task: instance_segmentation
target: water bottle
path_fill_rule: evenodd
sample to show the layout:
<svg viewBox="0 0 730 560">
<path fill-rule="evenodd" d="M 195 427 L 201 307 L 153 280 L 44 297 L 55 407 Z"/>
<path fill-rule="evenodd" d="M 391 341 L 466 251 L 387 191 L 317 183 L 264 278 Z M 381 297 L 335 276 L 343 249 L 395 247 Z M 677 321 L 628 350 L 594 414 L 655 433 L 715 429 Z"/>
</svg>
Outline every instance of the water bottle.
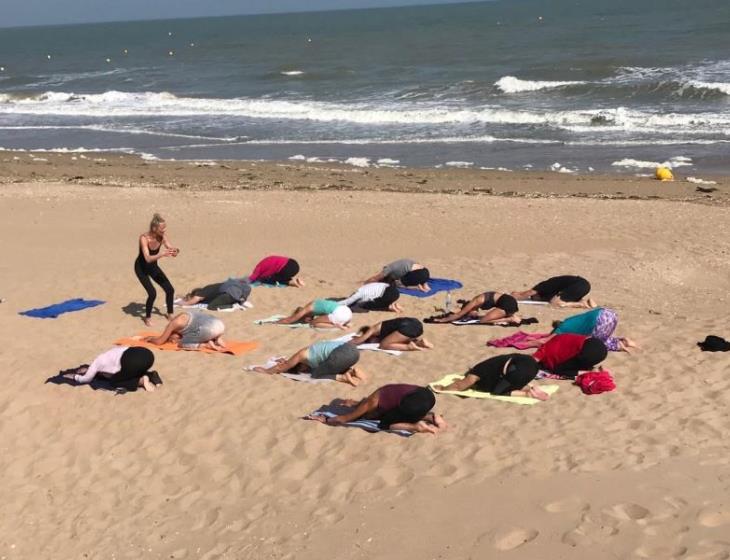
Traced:
<svg viewBox="0 0 730 560">
<path fill-rule="evenodd" d="M 451 313 L 452 297 L 450 289 L 446 294 L 445 299 L 445 310 L 447 313 Z"/>
</svg>

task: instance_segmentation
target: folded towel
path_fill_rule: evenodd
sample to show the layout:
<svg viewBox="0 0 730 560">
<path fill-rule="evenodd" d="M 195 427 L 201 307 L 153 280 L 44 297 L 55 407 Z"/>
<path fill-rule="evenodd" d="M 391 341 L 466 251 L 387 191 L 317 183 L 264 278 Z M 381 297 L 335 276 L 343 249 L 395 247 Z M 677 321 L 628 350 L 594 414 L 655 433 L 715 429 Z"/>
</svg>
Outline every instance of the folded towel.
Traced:
<svg viewBox="0 0 730 560">
<path fill-rule="evenodd" d="M 411 437 L 414 433 L 404 430 L 385 430 L 380 428 L 378 420 L 371 420 L 362 419 L 349 422 L 342 426 L 360 428 L 371 433 L 380 432 L 389 432 L 404 437 Z M 317 410 L 311 413 L 310 416 L 319 416 L 332 417 L 352 411 L 350 408 L 332 405 L 324 405 Z"/>
<path fill-rule="evenodd" d="M 435 319 L 439 319 L 445 315 L 435 315 L 437 316 L 428 317 L 423 319 L 423 323 L 434 324 L 451 324 L 459 326 L 470 325 L 476 325 L 508 328 L 538 323 L 537 319 L 533 317 L 522 319 L 519 324 L 504 322 L 506 323 L 482 323 L 479 318 L 464 318 L 447 323 L 440 323 L 435 321 Z"/>
<path fill-rule="evenodd" d="M 463 284 L 459 281 L 446 279 L 435 278 L 431 278 L 428 283 L 430 288 L 429 292 L 424 292 L 417 289 L 406 288 L 400 287 L 399 290 L 401 294 L 422 298 L 424 298 L 432 296 L 439 292 L 446 291 L 450 291 L 462 288 Z"/>
<path fill-rule="evenodd" d="M 314 378 L 308 373 L 282 373 L 281 376 L 291 380 L 313 384 L 324 383 L 329 383 L 335 380 L 323 378 L 325 379 Z M 259 365 L 252 365 L 244 367 L 244 371 L 255 371 L 256 368 L 270 368 L 277 364 L 280 360 L 285 359 L 282 357 L 270 357 L 265 364 Z"/>
<path fill-rule="evenodd" d="M 281 319 L 287 316 L 284 315 L 273 315 L 267 318 L 256 320 L 253 323 L 257 325 L 274 324 L 278 326 L 286 327 L 294 329 L 303 328 L 311 328 L 311 325 L 308 323 L 300 323 L 286 324 L 276 323 Z M 336 327 L 315 327 L 314 330 L 319 331 L 329 331 L 340 330 Z"/>
<path fill-rule="evenodd" d="M 215 309 L 212 311 L 223 312 L 232 312 L 236 311 L 249 309 L 254 307 L 252 303 L 247 301 L 242 304 L 236 303 L 229 307 Z M 187 305 L 182 304 L 182 298 L 174 301 L 174 306 L 186 309 L 201 309 L 208 310 L 208 304 L 202 303 Z"/>
<path fill-rule="evenodd" d="M 145 337 L 152 336 L 159 336 L 159 333 L 149 332 L 142 332 L 134 337 L 122 338 L 113 343 L 117 345 L 135 347 L 145 347 L 151 349 L 177 351 L 187 349 L 181 348 L 176 344 L 169 342 L 161 345 L 157 345 L 141 340 Z M 257 342 L 243 342 L 226 340 L 226 346 L 227 350 L 224 352 L 219 352 L 206 347 L 202 347 L 195 350 L 200 352 L 209 354 L 222 353 L 238 356 L 246 353 L 259 347 Z"/>
<path fill-rule="evenodd" d="M 549 305 L 550 303 L 546 301 L 532 300 L 517 300 L 518 304 L 525 305 Z"/>
<path fill-rule="evenodd" d="M 460 391 L 447 391 L 437 390 L 433 388 L 436 385 L 447 385 L 456 380 L 463 378 L 462 374 L 450 374 L 439 380 L 428 385 L 435 393 L 450 394 L 465 397 L 496 400 L 523 405 L 533 405 L 543 401 L 529 397 L 518 397 L 494 395 L 484 392 L 471 389 Z M 540 389 L 551 395 L 559 389 L 559 385 L 545 385 L 540 387 Z"/>
<path fill-rule="evenodd" d="M 101 300 L 85 300 L 82 298 L 70 299 L 60 303 L 41 308 L 36 308 L 20 312 L 18 314 L 36 318 L 56 318 L 60 315 L 65 313 L 77 311 L 93 307 L 106 303 Z"/>
<path fill-rule="evenodd" d="M 550 333 L 529 333 L 522 331 L 518 331 L 518 332 L 507 337 L 494 339 L 488 341 L 486 345 L 501 348 L 505 348 L 510 347 L 522 350 L 535 347 L 527 343 L 541 340 L 550 336 Z"/>
<path fill-rule="evenodd" d="M 314 378 L 308 373 L 282 373 L 281 376 L 291 380 L 307 383 L 314 384 L 329 383 L 334 381 L 333 379 L 323 378 Z"/>
<path fill-rule="evenodd" d="M 50 377 L 45 381 L 45 385 L 49 383 L 59 385 L 82 386 L 86 386 L 90 387 L 94 390 L 100 390 L 109 391 L 118 394 L 123 394 L 129 391 L 121 387 L 116 387 L 107 379 L 102 376 L 97 376 L 89 383 L 83 384 L 78 382 L 73 379 L 67 378 L 63 374 L 67 372 L 59 372 L 58 374 Z"/>
<path fill-rule="evenodd" d="M 388 350 L 380 348 L 378 343 L 364 343 L 357 346 L 358 350 L 365 350 L 382 352 L 388 354 L 395 356 L 400 356 L 402 353 L 402 351 L 394 350 Z M 353 339 L 356 335 L 355 333 L 351 333 L 333 340 L 339 341 L 348 342 Z"/>
</svg>

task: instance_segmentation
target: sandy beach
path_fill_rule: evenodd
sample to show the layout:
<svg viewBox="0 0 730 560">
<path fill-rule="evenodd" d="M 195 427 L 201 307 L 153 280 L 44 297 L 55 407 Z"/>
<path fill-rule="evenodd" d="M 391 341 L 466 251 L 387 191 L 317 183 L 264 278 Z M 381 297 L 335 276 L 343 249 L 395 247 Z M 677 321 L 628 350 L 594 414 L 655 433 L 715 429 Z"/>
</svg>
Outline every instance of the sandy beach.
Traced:
<svg viewBox="0 0 730 560">
<path fill-rule="evenodd" d="M 31 154 L 0 153 L 0 280 L 3 389 L 0 396 L 0 559 L 48 558 L 347 559 L 650 559 L 719 560 L 730 558 L 729 353 L 701 353 L 695 343 L 710 333 L 728 337 L 730 228 L 728 180 L 719 176 L 713 193 L 698 192 L 696 184 L 632 177 L 405 169 L 361 169 L 341 166 L 246 162 L 152 162 L 112 154 Z M 489 290 L 523 289 L 553 274 L 579 274 L 591 280 L 595 300 L 619 312 L 619 334 L 632 336 L 643 348 L 634 354 L 611 353 L 605 363 L 616 379 L 617 391 L 589 397 L 565 380 L 551 400 L 531 406 L 439 395 L 436 406 L 451 425 L 443 435 L 405 438 L 307 422 L 299 418 L 336 397 L 360 398 L 389 381 L 426 384 L 503 351 L 485 347 L 486 340 L 513 332 L 501 327 L 426 326 L 436 349 L 394 356 L 364 351 L 360 363 L 371 381 L 355 389 L 339 383 L 310 385 L 245 371 L 244 367 L 338 334 L 253 325 L 253 321 L 320 297 L 345 296 L 388 261 L 407 256 L 427 263 L 435 276 L 456 278 L 465 285 L 458 298 Z M 258 349 L 241 357 L 157 351 L 155 366 L 166 383 L 157 392 L 116 395 L 83 387 L 43 385 L 49 375 L 90 360 L 120 338 L 144 330 L 140 317 L 145 295 L 132 270 L 138 240 L 154 211 L 162 213 L 181 256 L 161 262 L 178 293 L 249 270 L 266 254 L 291 255 L 301 263 L 306 288 L 253 289 L 251 310 L 222 315 L 229 338 L 259 342 Z M 76 297 L 105 300 L 107 304 L 47 321 L 20 316 L 19 311 Z M 425 317 L 444 304 L 442 295 L 431 299 L 401 298 L 406 316 Z M 540 320 L 528 330 L 543 331 L 570 311 L 536 307 L 526 311 Z M 389 317 L 385 312 L 355 316 L 356 327 Z M 163 328 L 163 316 L 153 315 L 153 328 Z"/>
</svg>

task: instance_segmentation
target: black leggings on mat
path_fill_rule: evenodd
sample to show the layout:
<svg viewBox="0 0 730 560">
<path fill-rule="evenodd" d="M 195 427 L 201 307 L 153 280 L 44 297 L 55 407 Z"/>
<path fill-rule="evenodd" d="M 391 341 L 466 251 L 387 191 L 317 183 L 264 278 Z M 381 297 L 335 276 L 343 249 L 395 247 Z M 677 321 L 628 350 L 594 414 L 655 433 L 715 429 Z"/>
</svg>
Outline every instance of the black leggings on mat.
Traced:
<svg viewBox="0 0 730 560">
<path fill-rule="evenodd" d="M 120 371 L 107 378 L 116 387 L 123 387 L 130 391 L 135 391 L 139 384 L 139 379 L 148 372 L 154 363 L 154 355 L 149 349 L 140 347 L 131 347 L 123 352 L 120 363 L 121 367 Z"/>
</svg>

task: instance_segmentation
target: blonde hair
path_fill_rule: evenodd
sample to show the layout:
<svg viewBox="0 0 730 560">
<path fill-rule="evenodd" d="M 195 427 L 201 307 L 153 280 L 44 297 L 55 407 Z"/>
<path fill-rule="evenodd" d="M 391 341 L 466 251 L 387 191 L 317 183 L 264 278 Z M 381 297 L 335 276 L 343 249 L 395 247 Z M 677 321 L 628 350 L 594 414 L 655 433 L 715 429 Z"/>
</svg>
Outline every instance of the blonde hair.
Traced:
<svg viewBox="0 0 730 560">
<path fill-rule="evenodd" d="M 150 232 L 155 232 L 159 225 L 163 223 L 165 223 L 165 219 L 158 213 L 154 213 L 149 227 Z"/>
</svg>

